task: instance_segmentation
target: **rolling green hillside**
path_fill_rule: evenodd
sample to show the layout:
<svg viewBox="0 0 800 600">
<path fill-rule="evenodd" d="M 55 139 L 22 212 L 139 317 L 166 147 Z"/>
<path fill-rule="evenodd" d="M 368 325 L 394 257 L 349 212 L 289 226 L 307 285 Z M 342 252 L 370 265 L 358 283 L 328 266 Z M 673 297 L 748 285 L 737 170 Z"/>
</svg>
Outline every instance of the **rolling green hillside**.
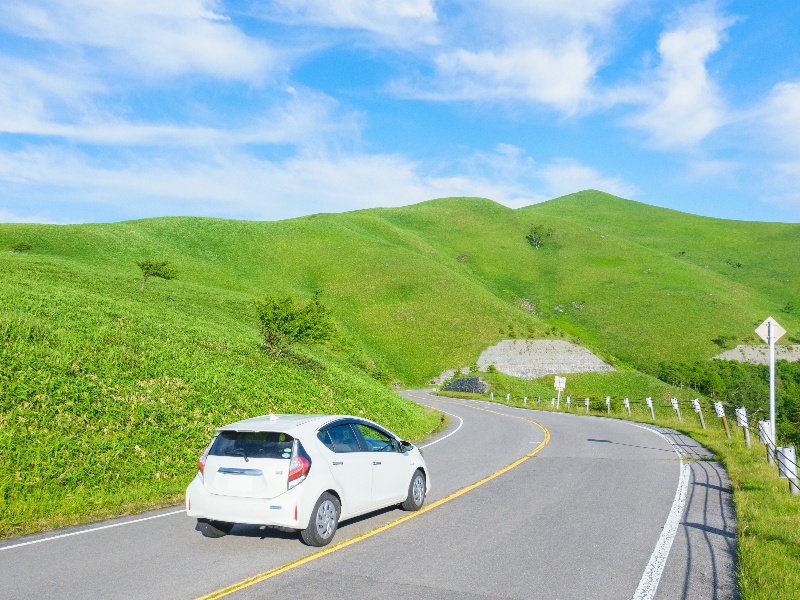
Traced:
<svg viewBox="0 0 800 600">
<path fill-rule="evenodd" d="M 225 422 L 270 411 L 354 412 L 374 418 L 408 436 L 423 436 L 438 420 L 398 398 L 379 379 L 419 385 L 446 368 L 473 364 L 483 348 L 508 337 L 562 336 L 584 344 L 616 365 L 647 371 L 663 360 L 705 359 L 742 340 L 754 340 L 753 327 L 772 313 L 797 341 L 799 320 L 790 303 L 800 305 L 800 226 L 724 221 L 677 213 L 589 191 L 518 210 L 476 198 L 439 199 L 408 207 L 312 216 L 280 222 L 249 222 L 202 218 L 163 218 L 108 224 L 73 226 L 0 223 L 0 535 L 100 514 L 162 502 L 181 491 L 212 428 Z M 332 309 L 346 342 L 328 347 L 301 348 L 294 356 L 276 360 L 260 351 L 253 302 L 268 294 L 290 294 L 305 301 L 315 293 Z M 151 280 L 140 293 L 141 273 L 134 262 L 147 258 L 172 261 L 180 275 L 176 281 Z M 524 238 L 532 225 L 541 223 L 555 231 L 542 248 L 533 249 Z M 21 241 L 32 246 L 25 254 L 5 251 Z"/>
</svg>

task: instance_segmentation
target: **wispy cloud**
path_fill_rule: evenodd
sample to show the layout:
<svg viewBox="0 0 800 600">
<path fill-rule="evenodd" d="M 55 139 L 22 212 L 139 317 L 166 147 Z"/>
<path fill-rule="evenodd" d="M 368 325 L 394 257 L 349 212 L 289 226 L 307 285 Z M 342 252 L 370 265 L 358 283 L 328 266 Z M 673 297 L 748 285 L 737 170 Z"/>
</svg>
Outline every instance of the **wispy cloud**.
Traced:
<svg viewBox="0 0 800 600">
<path fill-rule="evenodd" d="M 95 69 L 135 74 L 145 78 L 172 77 L 188 73 L 198 73 L 226 80 L 242 80 L 257 83 L 276 65 L 276 54 L 264 41 L 249 37 L 231 23 L 227 17 L 216 9 L 217 3 L 206 0 L 26 0 L 10 0 L 4 3 L 4 27 L 25 38 L 42 40 L 67 48 L 106 51 L 109 61 L 94 61 Z"/>
<path fill-rule="evenodd" d="M 635 115 L 627 119 L 626 124 L 646 134 L 646 143 L 654 147 L 676 149 L 693 147 L 730 119 L 726 105 L 718 86 L 709 75 L 706 64 L 710 56 L 720 48 L 726 30 L 735 22 L 733 18 L 720 14 L 714 4 L 699 4 L 680 11 L 676 25 L 660 35 L 658 47 L 660 63 L 643 84 L 626 90 L 630 100 L 644 105 Z"/>
</svg>

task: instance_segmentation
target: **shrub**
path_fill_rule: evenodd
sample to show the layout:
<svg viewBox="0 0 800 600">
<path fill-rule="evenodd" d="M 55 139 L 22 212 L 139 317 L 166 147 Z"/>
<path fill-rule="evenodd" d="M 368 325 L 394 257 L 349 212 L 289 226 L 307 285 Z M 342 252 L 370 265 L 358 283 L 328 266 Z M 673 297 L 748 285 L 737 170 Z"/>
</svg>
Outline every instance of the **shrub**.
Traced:
<svg viewBox="0 0 800 600">
<path fill-rule="evenodd" d="M 167 280 L 178 279 L 177 271 L 170 265 L 169 261 L 155 261 L 151 259 L 144 259 L 146 260 L 136 262 L 143 274 L 143 278 L 140 290 L 143 290 L 147 280 L 151 276 L 161 278 Z"/>
<path fill-rule="evenodd" d="M 23 241 L 17 243 L 10 247 L 10 253 L 26 253 L 32 249 L 32 247 L 30 243 Z"/>
<path fill-rule="evenodd" d="M 332 318 L 332 311 L 321 303 L 316 295 L 306 305 L 300 305 L 290 296 L 279 297 L 268 295 L 264 300 L 255 303 L 257 314 L 263 337 L 264 348 L 270 353 L 279 356 L 292 345 L 298 343 L 319 342 L 331 339 L 337 332 L 336 326 Z"/>
</svg>

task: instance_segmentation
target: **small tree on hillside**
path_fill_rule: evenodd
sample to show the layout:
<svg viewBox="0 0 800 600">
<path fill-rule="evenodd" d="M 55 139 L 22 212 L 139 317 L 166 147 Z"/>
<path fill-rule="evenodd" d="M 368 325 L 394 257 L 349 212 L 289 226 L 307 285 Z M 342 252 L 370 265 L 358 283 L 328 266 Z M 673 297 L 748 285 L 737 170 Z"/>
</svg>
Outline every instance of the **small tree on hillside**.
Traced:
<svg viewBox="0 0 800 600">
<path fill-rule="evenodd" d="M 290 295 L 278 297 L 269 295 L 264 300 L 255 303 L 258 318 L 264 340 L 263 345 L 268 352 L 280 356 L 287 348 L 296 343 L 320 342 L 331 339 L 335 335 L 336 326 L 332 318 L 332 311 L 321 303 L 316 295 L 305 305 L 297 304 Z"/>
<path fill-rule="evenodd" d="M 526 235 L 526 239 L 531 246 L 536 249 L 540 248 L 544 243 L 545 238 L 549 238 L 553 236 L 554 230 L 543 225 L 532 226 L 530 232 Z"/>
<path fill-rule="evenodd" d="M 155 261 L 151 259 L 144 259 L 146 260 L 136 262 L 143 274 L 143 278 L 140 291 L 144 289 L 147 279 L 152 276 L 168 280 L 178 279 L 177 271 L 170 265 L 169 261 Z"/>
<path fill-rule="evenodd" d="M 32 249 L 32 247 L 30 243 L 23 241 L 17 243 L 10 247 L 10 253 L 26 253 Z"/>
</svg>

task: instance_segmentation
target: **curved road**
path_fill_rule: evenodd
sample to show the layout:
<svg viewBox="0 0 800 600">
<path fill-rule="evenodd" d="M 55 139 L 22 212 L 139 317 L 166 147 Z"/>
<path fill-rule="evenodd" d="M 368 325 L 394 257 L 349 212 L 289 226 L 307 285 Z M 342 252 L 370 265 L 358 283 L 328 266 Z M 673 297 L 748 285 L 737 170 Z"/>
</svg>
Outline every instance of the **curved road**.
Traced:
<svg viewBox="0 0 800 600">
<path fill-rule="evenodd" d="M 358 537 L 408 514 L 398 510 L 386 510 L 341 524 L 334 543 L 353 542 L 272 575 L 269 571 L 315 553 L 290 534 L 248 526 L 237 526 L 229 537 L 204 539 L 180 509 L 172 509 L 0 542 L 1 598 L 197 598 L 263 574 L 230 594 L 231 598 L 379 598 L 403 596 L 444 599 L 531 598 L 608 599 L 737 598 L 735 571 L 735 524 L 726 472 L 693 441 L 673 432 L 607 419 L 508 408 L 502 405 L 434 397 L 421 390 L 403 395 L 453 415 L 451 427 L 423 445 L 433 485 L 426 504 L 443 503 L 365 538 Z"/>
</svg>

